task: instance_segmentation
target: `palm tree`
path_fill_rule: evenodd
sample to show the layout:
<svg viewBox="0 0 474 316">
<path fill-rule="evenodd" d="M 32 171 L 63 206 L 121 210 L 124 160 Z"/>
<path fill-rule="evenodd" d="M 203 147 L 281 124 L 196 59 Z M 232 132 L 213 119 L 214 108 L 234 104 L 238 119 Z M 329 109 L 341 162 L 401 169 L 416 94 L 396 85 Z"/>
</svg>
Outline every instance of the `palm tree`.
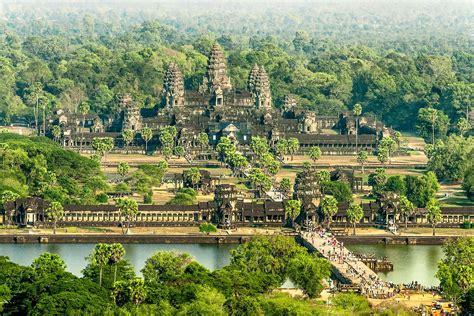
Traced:
<svg viewBox="0 0 474 316">
<path fill-rule="evenodd" d="M 114 243 L 109 246 L 109 263 L 113 265 L 114 267 L 114 276 L 113 283 L 115 283 L 117 278 L 117 273 L 118 263 L 122 260 L 125 255 L 125 248 L 119 243 Z"/>
<path fill-rule="evenodd" d="M 90 259 L 93 263 L 99 266 L 99 283 L 100 287 L 102 285 L 103 271 L 104 266 L 109 263 L 110 257 L 110 246 L 106 244 L 102 243 L 98 243 L 100 244 L 96 244 Z"/>
<path fill-rule="evenodd" d="M 195 190 L 197 184 L 198 184 L 201 179 L 201 174 L 199 168 L 194 167 L 192 168 L 191 168 L 187 171 L 186 176 L 187 180 L 191 182 L 191 184 Z"/>
<path fill-rule="evenodd" d="M 42 110 L 42 134 L 45 135 L 46 133 L 46 108 L 49 102 L 48 98 L 45 96 L 41 96 L 38 101 L 40 102 L 38 103 Z"/>
<path fill-rule="evenodd" d="M 309 152 L 309 156 L 313 161 L 315 165 L 316 163 L 316 162 L 321 156 L 321 149 L 319 147 L 315 146 L 313 148 L 312 146 Z"/>
<path fill-rule="evenodd" d="M 353 223 L 353 235 L 356 235 L 356 223 L 360 222 L 360 221 L 363 217 L 363 211 L 362 207 L 358 204 L 351 204 L 348 209 L 347 212 L 347 217 L 349 221 Z"/>
<path fill-rule="evenodd" d="M 55 124 L 52 128 L 52 134 L 54 138 L 55 141 L 58 142 L 61 135 L 61 130 L 60 126 L 56 125 Z"/>
<path fill-rule="evenodd" d="M 364 175 L 364 165 L 367 163 L 368 159 L 368 153 L 365 151 L 360 151 L 358 154 L 357 161 L 362 167 L 362 172 Z"/>
<path fill-rule="evenodd" d="M 61 203 L 56 201 L 52 201 L 49 205 L 47 209 L 45 210 L 46 216 L 48 220 L 53 222 L 53 234 L 56 234 L 56 229 L 57 221 L 64 216 L 64 211 L 63 207 Z"/>
<path fill-rule="evenodd" d="M 130 168 L 128 163 L 126 162 L 120 162 L 117 167 L 117 173 L 122 177 L 122 181 L 123 181 L 125 176 L 126 176 L 129 171 Z"/>
<path fill-rule="evenodd" d="M 405 229 L 407 229 L 409 215 L 413 214 L 415 207 L 413 203 L 405 196 L 401 196 L 400 199 L 400 213 L 403 214 L 405 222 Z"/>
<path fill-rule="evenodd" d="M 44 94 L 43 89 L 43 85 L 39 82 L 38 82 L 31 84 L 28 88 L 28 94 L 27 101 L 34 106 L 34 111 L 35 125 L 37 136 L 39 133 L 39 128 L 38 124 L 39 120 L 38 115 L 39 117 L 39 105 L 40 99 L 43 95 Z"/>
<path fill-rule="evenodd" d="M 338 203 L 336 199 L 332 196 L 326 196 L 322 199 L 320 207 L 322 212 L 327 220 L 328 228 L 330 228 L 330 224 L 333 216 L 337 213 L 338 209 Z"/>
<path fill-rule="evenodd" d="M 356 124 L 355 128 L 356 138 L 356 152 L 358 152 L 358 134 L 359 122 L 359 118 L 362 112 L 362 108 L 361 104 L 357 103 L 358 104 L 355 104 L 353 109 L 353 113 L 356 118 Z"/>
<path fill-rule="evenodd" d="M 130 230 L 130 224 L 132 220 L 138 213 L 138 205 L 136 201 L 128 198 L 120 198 L 116 200 L 116 205 L 119 211 L 121 217 L 123 216 L 127 225 L 127 229 L 124 233 L 123 226 L 122 224 L 122 231 L 124 234 L 128 234 Z"/>
<path fill-rule="evenodd" d="M 288 139 L 288 150 L 291 156 L 291 160 L 293 160 L 294 154 L 298 151 L 299 147 L 299 140 L 296 138 L 293 137 Z"/>
<path fill-rule="evenodd" d="M 284 139 L 281 139 L 276 145 L 276 150 L 279 155 L 283 158 L 284 158 L 284 154 L 285 156 L 288 152 L 288 141 Z"/>
<path fill-rule="evenodd" d="M 126 146 L 128 147 L 132 142 L 134 138 L 135 134 L 133 130 L 129 129 L 125 129 L 122 133 L 122 137 L 125 145 Z M 128 154 L 128 149 L 127 152 Z"/>
<path fill-rule="evenodd" d="M 148 127 L 144 127 L 141 131 L 141 136 L 142 138 L 145 142 L 145 154 L 148 150 L 147 149 L 148 143 L 153 137 L 153 133 L 152 129 Z"/>
<path fill-rule="evenodd" d="M 83 135 L 85 127 L 85 119 L 90 109 L 89 103 L 85 101 L 84 101 L 79 104 L 79 110 L 82 115 L 82 120 L 81 139 L 79 152 L 82 152 L 83 140 L 84 142 Z"/>
<path fill-rule="evenodd" d="M 435 236 L 435 230 L 436 224 L 440 222 L 442 218 L 441 209 L 438 200 L 435 198 L 431 198 L 428 202 L 426 206 L 427 213 L 426 216 L 427 220 L 432 224 L 433 232 L 433 236 Z"/>
<path fill-rule="evenodd" d="M 285 208 L 285 212 L 287 216 L 291 219 L 291 226 L 294 227 L 294 222 L 296 218 L 297 218 L 301 211 L 301 202 L 298 200 L 288 200 L 286 203 Z"/>
</svg>

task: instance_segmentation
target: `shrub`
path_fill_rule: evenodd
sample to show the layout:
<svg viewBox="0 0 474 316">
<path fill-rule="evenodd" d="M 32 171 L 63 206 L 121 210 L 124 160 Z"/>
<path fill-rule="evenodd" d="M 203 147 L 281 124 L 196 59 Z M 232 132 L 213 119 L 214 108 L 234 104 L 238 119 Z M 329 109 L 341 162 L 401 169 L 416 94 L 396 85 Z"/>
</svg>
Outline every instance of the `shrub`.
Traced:
<svg viewBox="0 0 474 316">
<path fill-rule="evenodd" d="M 107 203 L 108 201 L 108 195 L 104 193 L 101 193 L 96 196 L 96 201 L 99 203 Z"/>
<path fill-rule="evenodd" d="M 473 225 L 468 221 L 466 221 L 461 224 L 461 228 L 465 229 L 469 229 L 473 227 Z"/>
<path fill-rule="evenodd" d="M 217 232 L 217 227 L 214 225 L 210 223 L 204 223 L 199 226 L 199 231 L 203 233 L 208 233 Z"/>
</svg>

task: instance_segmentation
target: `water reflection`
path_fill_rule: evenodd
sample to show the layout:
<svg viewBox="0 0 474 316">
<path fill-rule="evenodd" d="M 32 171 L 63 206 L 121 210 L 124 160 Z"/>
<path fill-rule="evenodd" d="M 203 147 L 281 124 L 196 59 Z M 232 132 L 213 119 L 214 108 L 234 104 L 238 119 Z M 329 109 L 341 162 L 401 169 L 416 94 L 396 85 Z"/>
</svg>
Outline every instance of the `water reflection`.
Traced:
<svg viewBox="0 0 474 316">
<path fill-rule="evenodd" d="M 348 248 L 358 253 L 374 253 L 378 257 L 386 256 L 394 265 L 394 272 L 379 274 L 383 279 L 397 283 L 407 283 L 415 280 L 426 286 L 437 285 L 438 281 L 434 276 L 437 269 L 437 263 L 442 257 L 442 251 L 441 246 L 411 245 L 349 245 Z M 187 252 L 208 269 L 213 270 L 220 268 L 228 264 L 230 259 L 230 250 L 238 245 L 192 244 L 124 244 L 127 253 L 126 257 L 134 267 L 138 274 L 143 267 L 146 259 L 151 256 L 157 251 L 170 251 Z M 86 258 L 93 250 L 94 244 L 0 244 L 0 255 L 7 256 L 13 261 L 23 265 L 30 265 L 34 258 L 38 257 L 42 252 L 52 252 L 60 255 L 66 263 L 68 271 L 80 276 L 82 269 L 87 265 Z"/>
<path fill-rule="evenodd" d="M 143 267 L 146 259 L 151 256 L 157 251 L 168 251 L 187 252 L 208 269 L 213 270 L 220 268 L 228 264 L 230 257 L 230 250 L 238 245 L 191 244 L 125 244 L 126 254 L 126 258 L 134 267 L 137 274 Z M 87 262 L 85 258 L 91 253 L 95 244 L 0 244 L 0 255 L 9 257 L 12 261 L 22 265 L 30 265 L 34 258 L 38 257 L 41 253 L 48 252 L 54 253 L 60 255 L 66 263 L 68 271 L 80 277 L 82 269 L 86 266 Z"/>
<path fill-rule="evenodd" d="M 375 254 L 378 257 L 387 257 L 393 263 L 394 271 L 386 273 L 378 273 L 382 279 L 396 283 L 408 283 L 412 281 L 417 281 L 426 286 L 438 285 L 439 283 L 435 276 L 438 261 L 443 257 L 442 246 L 432 245 L 347 245 L 349 249 L 357 253 Z"/>
</svg>

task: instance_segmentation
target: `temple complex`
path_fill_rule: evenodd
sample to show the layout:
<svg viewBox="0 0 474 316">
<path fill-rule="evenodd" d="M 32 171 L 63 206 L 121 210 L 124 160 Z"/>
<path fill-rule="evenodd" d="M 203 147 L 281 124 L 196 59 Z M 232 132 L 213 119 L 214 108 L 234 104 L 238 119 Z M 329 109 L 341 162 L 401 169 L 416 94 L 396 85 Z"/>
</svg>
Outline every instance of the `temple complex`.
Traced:
<svg viewBox="0 0 474 316">
<path fill-rule="evenodd" d="M 197 90 L 186 90 L 183 75 L 178 65 L 172 62 L 168 65 L 164 76 L 161 102 L 153 108 L 142 109 L 140 105 L 132 99 L 130 94 L 125 93 L 120 97 L 119 110 L 116 114 L 106 118 L 91 114 L 84 115 L 59 111 L 56 117 L 50 120 L 50 125 L 60 125 L 62 130 L 61 137 L 64 146 L 89 148 L 94 137 L 113 137 L 116 141 L 116 148 L 121 146 L 121 133 L 126 129 L 135 130 L 137 139 L 132 145 L 138 146 L 143 143 L 138 134 L 143 127 L 150 127 L 156 136 L 160 128 L 171 125 L 176 126 L 178 132 L 177 143 L 190 152 L 196 147 L 196 139 L 200 132 L 208 133 L 210 145 L 215 145 L 222 136 L 228 136 L 239 146 L 246 146 L 254 136 L 266 138 L 270 145 L 277 143 L 280 139 L 294 137 L 299 140 L 301 151 L 313 146 L 319 146 L 325 154 L 353 154 L 357 145 L 360 149 L 369 150 L 376 148 L 379 139 L 390 132 L 382 123 L 368 117 L 359 117 L 359 127 L 352 113 L 338 113 L 332 116 L 319 116 L 314 112 L 300 107 L 293 96 L 288 95 L 280 109 L 273 105 L 269 76 L 262 65 L 254 64 L 248 76 L 247 90 L 242 91 L 234 88 L 228 74 L 224 52 L 219 45 L 215 43 L 210 53 L 206 72 Z M 149 144 L 152 151 L 159 145 L 158 138 L 154 137 Z"/>
</svg>

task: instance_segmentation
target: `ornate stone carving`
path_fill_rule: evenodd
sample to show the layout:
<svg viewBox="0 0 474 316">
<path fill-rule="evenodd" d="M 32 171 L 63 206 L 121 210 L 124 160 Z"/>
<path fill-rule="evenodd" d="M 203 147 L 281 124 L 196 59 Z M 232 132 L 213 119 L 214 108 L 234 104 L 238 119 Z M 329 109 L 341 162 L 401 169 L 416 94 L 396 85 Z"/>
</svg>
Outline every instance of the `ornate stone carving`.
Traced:
<svg viewBox="0 0 474 316">
<path fill-rule="evenodd" d="M 133 100 L 130 94 L 124 94 L 121 98 L 120 105 L 124 112 L 124 117 L 122 126 L 122 130 L 130 129 L 136 131 L 142 130 L 142 118 L 140 112 L 140 108 L 138 104 Z"/>
</svg>

